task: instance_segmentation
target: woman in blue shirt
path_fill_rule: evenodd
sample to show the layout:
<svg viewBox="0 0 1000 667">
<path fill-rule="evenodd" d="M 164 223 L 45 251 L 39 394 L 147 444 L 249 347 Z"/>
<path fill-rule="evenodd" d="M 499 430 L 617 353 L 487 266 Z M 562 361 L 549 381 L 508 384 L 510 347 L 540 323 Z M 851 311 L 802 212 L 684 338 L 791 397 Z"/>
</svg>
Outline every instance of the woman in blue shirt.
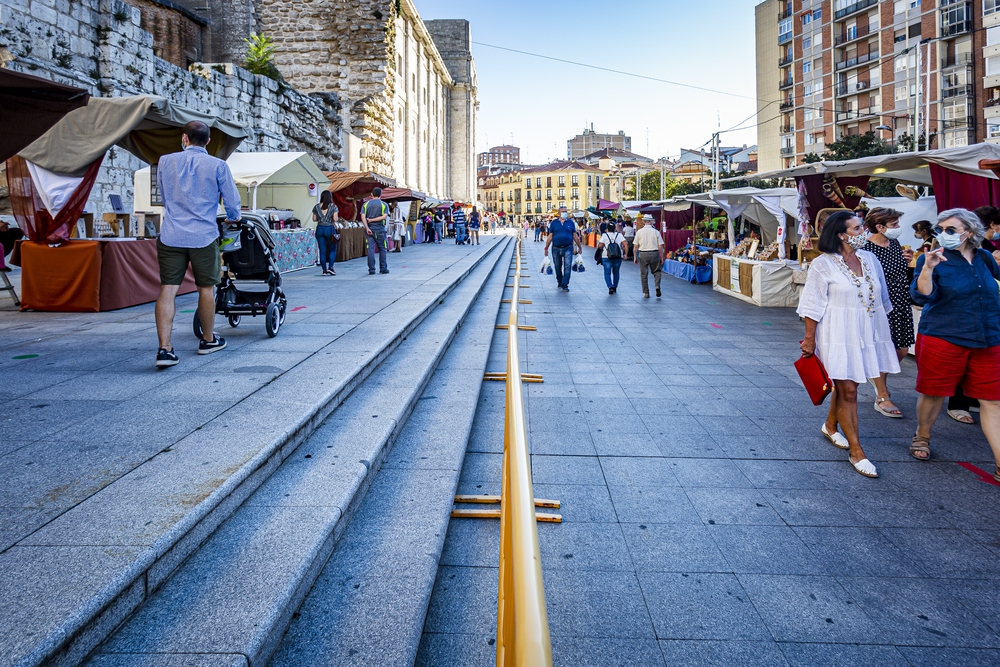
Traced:
<svg viewBox="0 0 1000 667">
<path fill-rule="evenodd" d="M 910 454 L 920 460 L 929 460 L 931 429 L 947 397 L 960 385 L 968 397 L 979 399 L 982 429 L 993 451 L 997 466 L 994 478 L 1000 483 L 1000 293 L 997 282 L 1000 278 L 1000 269 L 991 254 L 980 247 L 986 231 L 978 217 L 966 209 L 951 209 L 940 213 L 934 232 L 941 247 L 922 255 L 917 264 L 910 292 L 915 304 L 923 306 L 916 343 L 918 410 L 918 427 L 910 447 Z"/>
</svg>

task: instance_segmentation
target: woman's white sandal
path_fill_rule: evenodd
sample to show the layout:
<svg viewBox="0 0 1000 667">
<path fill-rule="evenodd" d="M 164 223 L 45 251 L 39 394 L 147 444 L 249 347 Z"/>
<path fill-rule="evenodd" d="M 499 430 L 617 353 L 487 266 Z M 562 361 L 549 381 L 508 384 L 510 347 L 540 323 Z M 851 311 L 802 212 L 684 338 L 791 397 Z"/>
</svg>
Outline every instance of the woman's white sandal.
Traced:
<svg viewBox="0 0 1000 667">
<path fill-rule="evenodd" d="M 857 463 L 851 462 L 855 470 L 860 474 L 866 477 L 873 478 L 878 478 L 878 473 L 876 468 L 866 457 Z"/>
<path fill-rule="evenodd" d="M 844 436 L 836 430 L 832 434 L 828 432 L 824 423 L 821 427 L 821 432 L 834 446 L 845 450 L 849 449 L 850 445 Z"/>
</svg>

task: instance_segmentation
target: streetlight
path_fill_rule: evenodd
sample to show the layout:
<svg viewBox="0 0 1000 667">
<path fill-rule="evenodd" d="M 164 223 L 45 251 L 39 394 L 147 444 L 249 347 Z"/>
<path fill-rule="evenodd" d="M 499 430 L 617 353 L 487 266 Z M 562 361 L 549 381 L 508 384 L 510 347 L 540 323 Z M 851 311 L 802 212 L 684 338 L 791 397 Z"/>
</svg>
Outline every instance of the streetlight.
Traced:
<svg viewBox="0 0 1000 667">
<path fill-rule="evenodd" d="M 891 131 L 891 150 L 894 154 L 896 152 L 895 147 L 895 132 L 893 127 L 889 127 L 888 125 L 883 124 L 876 127 L 875 130 L 886 131 Z M 895 119 L 892 120 L 895 122 Z"/>
</svg>

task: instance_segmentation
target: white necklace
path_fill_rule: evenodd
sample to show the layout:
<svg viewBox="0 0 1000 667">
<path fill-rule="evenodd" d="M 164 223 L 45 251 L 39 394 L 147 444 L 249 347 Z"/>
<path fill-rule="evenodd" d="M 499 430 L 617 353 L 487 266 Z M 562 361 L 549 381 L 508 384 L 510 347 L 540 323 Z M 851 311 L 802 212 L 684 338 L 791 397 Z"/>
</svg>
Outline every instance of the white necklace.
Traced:
<svg viewBox="0 0 1000 667">
<path fill-rule="evenodd" d="M 862 273 L 867 284 L 867 298 L 864 293 L 861 280 L 846 263 L 841 255 L 838 253 L 834 255 L 840 268 L 857 289 L 857 295 L 862 304 L 867 310 L 869 317 L 874 317 L 875 304 L 874 287 L 871 277 L 871 271 L 860 256 L 856 256 L 861 264 L 863 269 Z"/>
</svg>

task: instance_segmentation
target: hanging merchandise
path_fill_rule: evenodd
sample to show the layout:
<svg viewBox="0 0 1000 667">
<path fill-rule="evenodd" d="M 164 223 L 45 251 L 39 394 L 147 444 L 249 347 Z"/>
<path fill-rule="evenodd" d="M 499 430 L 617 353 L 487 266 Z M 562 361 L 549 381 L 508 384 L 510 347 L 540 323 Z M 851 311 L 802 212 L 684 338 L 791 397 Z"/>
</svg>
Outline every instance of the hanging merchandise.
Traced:
<svg viewBox="0 0 1000 667">
<path fill-rule="evenodd" d="M 812 246 L 810 230 L 810 220 L 808 208 L 807 188 L 804 179 L 799 179 L 797 187 L 798 193 L 798 225 L 799 245 L 801 250 L 811 250 Z"/>
</svg>

